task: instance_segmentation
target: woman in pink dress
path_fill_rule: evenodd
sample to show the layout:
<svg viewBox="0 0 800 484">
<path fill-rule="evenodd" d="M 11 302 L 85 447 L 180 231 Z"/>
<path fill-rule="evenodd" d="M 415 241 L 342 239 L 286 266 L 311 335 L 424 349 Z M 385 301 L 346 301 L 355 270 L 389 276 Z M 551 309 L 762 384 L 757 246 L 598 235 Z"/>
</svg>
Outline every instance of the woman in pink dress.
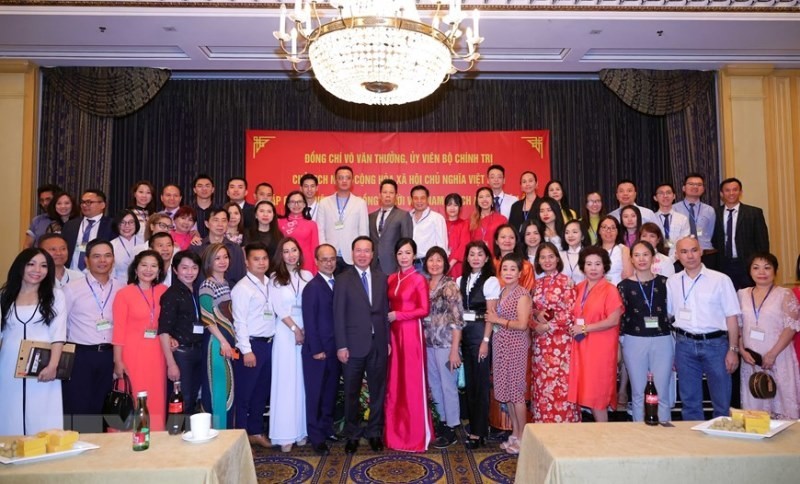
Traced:
<svg viewBox="0 0 800 484">
<path fill-rule="evenodd" d="M 165 431 L 166 403 L 166 364 L 160 342 L 157 335 L 161 296 L 166 292 L 167 287 L 160 283 L 165 277 L 163 262 L 158 253 L 152 250 L 145 250 L 135 256 L 129 268 L 128 285 L 118 291 L 113 303 L 113 342 L 114 375 L 119 378 L 126 372 L 131 379 L 133 394 L 143 391 L 148 391 L 148 407 L 151 417 L 151 431 Z"/>
<path fill-rule="evenodd" d="M 445 198 L 445 205 L 446 223 L 448 238 L 448 246 L 450 251 L 449 258 L 450 269 L 447 275 L 455 279 L 462 275 L 463 267 L 463 260 L 466 244 L 470 242 L 469 223 L 464 219 L 460 218 L 460 214 L 463 203 L 462 197 L 456 193 L 450 193 Z"/>
<path fill-rule="evenodd" d="M 791 343 L 800 326 L 800 305 L 790 289 L 775 286 L 775 276 L 778 269 L 778 260 L 774 255 L 767 253 L 757 253 L 752 256 L 748 271 L 756 286 L 739 290 L 738 295 L 742 312 L 740 320 L 741 332 L 739 343 L 739 352 L 743 361 L 741 367 L 741 398 L 742 408 L 768 411 L 773 418 L 795 420 L 800 417 L 800 373 L 794 347 Z M 754 372 L 763 370 L 772 375 L 776 382 L 776 396 L 771 399 L 757 399 L 750 393 L 748 385 L 749 379 Z M 762 360 L 760 364 L 748 353 L 748 349 L 760 355 Z"/>
<path fill-rule="evenodd" d="M 291 237 L 296 240 L 303 254 L 314 254 L 315 249 L 319 244 L 319 237 L 317 224 L 305 215 L 307 204 L 306 199 L 300 191 L 293 191 L 285 198 L 285 217 L 278 219 L 278 225 L 284 237 Z M 303 265 L 302 269 L 310 271 L 314 276 L 318 272 L 313 257 L 305 256 L 303 261 Z"/>
<path fill-rule="evenodd" d="M 385 444 L 390 449 L 412 452 L 425 452 L 433 437 L 432 417 L 427 398 L 426 351 L 421 319 L 429 314 L 429 294 L 427 280 L 414 270 L 413 262 L 417 249 L 415 242 L 409 238 L 401 238 L 395 245 L 398 271 L 388 276 L 388 294 L 390 309 L 388 316 L 390 324 L 390 340 L 391 352 L 389 356 L 385 403 Z"/>
<path fill-rule="evenodd" d="M 507 223 L 507 218 L 494 209 L 493 193 L 490 187 L 481 187 L 476 191 L 475 204 L 475 210 L 470 219 L 470 239 L 473 241 L 480 240 L 487 244 L 487 246 L 492 247 L 495 231 L 502 225 Z"/>
<path fill-rule="evenodd" d="M 563 261 L 558 255 L 556 247 L 548 241 L 539 246 L 535 267 L 538 273 L 544 275 L 535 282 L 533 293 L 533 318 L 531 322 L 533 344 L 531 398 L 533 421 L 539 423 L 580 422 L 579 408 L 567 399 L 572 338 L 569 331 L 574 322 L 572 311 L 575 300 L 575 291 L 572 279 L 563 272 Z"/>
</svg>

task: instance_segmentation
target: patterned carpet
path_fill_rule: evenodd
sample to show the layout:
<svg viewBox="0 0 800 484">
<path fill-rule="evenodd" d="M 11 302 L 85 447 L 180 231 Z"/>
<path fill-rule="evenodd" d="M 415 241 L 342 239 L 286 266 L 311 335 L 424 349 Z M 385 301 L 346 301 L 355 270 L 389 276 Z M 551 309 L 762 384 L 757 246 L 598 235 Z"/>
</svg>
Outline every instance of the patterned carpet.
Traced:
<svg viewBox="0 0 800 484">
<path fill-rule="evenodd" d="M 411 454 L 387 450 L 375 453 L 363 439 L 358 452 L 352 456 L 344 454 L 344 442 L 333 443 L 329 456 L 317 456 L 309 446 L 294 448 L 291 453 L 282 453 L 278 447 L 268 450 L 257 447 L 253 448 L 255 465 L 259 483 L 332 483 L 428 483 L 513 483 L 517 459 L 505 453 L 494 443 L 488 443 L 486 447 L 471 452 L 459 443 L 442 450 L 432 448 L 424 454 Z"/>
</svg>

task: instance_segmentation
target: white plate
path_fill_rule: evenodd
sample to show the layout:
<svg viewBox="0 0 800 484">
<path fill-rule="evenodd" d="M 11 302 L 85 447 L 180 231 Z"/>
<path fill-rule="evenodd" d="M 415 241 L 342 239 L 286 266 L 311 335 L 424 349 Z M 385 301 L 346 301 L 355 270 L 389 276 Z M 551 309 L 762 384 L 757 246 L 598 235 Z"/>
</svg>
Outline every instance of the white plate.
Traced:
<svg viewBox="0 0 800 484">
<path fill-rule="evenodd" d="M 81 441 L 77 441 L 71 450 L 45 454 L 29 457 L 22 457 L 8 458 L 0 456 L 0 463 L 5 464 L 15 464 L 35 462 L 50 460 L 78 454 L 85 452 L 85 451 L 99 448 L 99 446 L 91 443 Z"/>
<path fill-rule="evenodd" d="M 730 417 L 717 417 L 717 418 L 704 422 L 693 427 L 691 429 L 700 431 L 710 435 L 737 438 L 743 439 L 758 440 L 772 437 L 795 423 L 795 420 L 771 420 L 770 425 L 770 431 L 764 434 L 760 434 L 741 432 L 728 431 L 708 428 L 715 422 L 720 419 Z"/>
<path fill-rule="evenodd" d="M 210 429 L 208 436 L 200 439 L 194 438 L 191 431 L 186 432 L 182 434 L 182 439 L 187 442 L 194 443 L 201 443 L 209 441 L 215 438 L 219 435 L 219 431 L 215 429 Z"/>
</svg>

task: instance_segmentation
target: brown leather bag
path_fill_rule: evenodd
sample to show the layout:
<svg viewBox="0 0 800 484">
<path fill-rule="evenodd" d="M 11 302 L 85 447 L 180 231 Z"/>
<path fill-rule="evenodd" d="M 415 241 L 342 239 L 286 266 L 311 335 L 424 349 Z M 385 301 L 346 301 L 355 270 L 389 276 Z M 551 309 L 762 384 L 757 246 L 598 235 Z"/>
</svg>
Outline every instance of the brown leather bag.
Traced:
<svg viewBox="0 0 800 484">
<path fill-rule="evenodd" d="M 776 393 L 776 383 L 773 377 L 765 371 L 757 371 L 750 376 L 749 383 L 749 389 L 754 398 L 761 399 L 771 399 L 775 397 Z"/>
</svg>

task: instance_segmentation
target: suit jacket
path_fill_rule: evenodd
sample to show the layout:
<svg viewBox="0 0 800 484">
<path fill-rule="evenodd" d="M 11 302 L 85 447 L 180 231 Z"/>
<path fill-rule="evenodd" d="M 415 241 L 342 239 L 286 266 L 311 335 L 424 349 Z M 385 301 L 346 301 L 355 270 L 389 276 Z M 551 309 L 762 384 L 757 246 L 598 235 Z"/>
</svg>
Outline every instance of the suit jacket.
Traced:
<svg viewBox="0 0 800 484">
<path fill-rule="evenodd" d="M 747 260 L 755 252 L 769 252 L 769 235 L 762 209 L 740 203 L 735 228 L 734 241 L 738 258 Z M 714 248 L 719 251 L 720 257 L 724 257 L 725 247 L 725 231 L 724 227 L 727 222 L 728 214 L 724 204 L 716 208 L 716 221 L 712 241 Z"/>
<path fill-rule="evenodd" d="M 380 235 L 378 235 L 377 226 L 381 212 L 381 208 L 369 214 L 369 234 L 376 248 L 376 256 L 373 261 L 372 268 L 378 268 L 387 275 L 397 270 L 395 247 L 396 242 L 401 238 L 405 237 L 412 238 L 413 234 L 413 226 L 410 214 L 406 211 L 395 207 L 385 216 L 383 229 Z"/>
<path fill-rule="evenodd" d="M 248 229 L 255 225 L 255 212 L 254 205 L 249 203 L 245 201 L 243 205 L 241 210 L 245 229 Z M 277 216 L 277 214 L 274 215 Z"/>
<path fill-rule="evenodd" d="M 374 343 L 378 349 L 388 350 L 388 333 L 389 329 L 388 316 L 389 311 L 387 278 L 385 274 L 375 269 L 370 269 L 371 275 L 372 305 L 362 285 L 357 268 L 353 266 L 344 271 L 337 277 L 333 298 L 333 308 L 336 349 L 347 348 L 351 357 L 366 357 Z"/>
<path fill-rule="evenodd" d="M 64 224 L 61 235 L 66 240 L 68 248 L 68 256 L 66 264 L 67 267 L 71 266 L 73 254 L 77 245 L 77 239 L 80 229 L 85 217 L 82 216 L 71 219 Z M 116 232 L 113 226 L 113 218 L 106 216 L 102 216 L 98 223 L 97 239 L 101 239 L 109 241 L 116 237 Z"/>
<path fill-rule="evenodd" d="M 310 356 L 323 352 L 329 357 L 335 357 L 336 349 L 334 330 L 333 309 L 333 290 L 323 275 L 319 272 L 304 288 L 302 296 L 302 309 L 305 337 L 304 343 L 302 347 L 302 354 Z"/>
</svg>

